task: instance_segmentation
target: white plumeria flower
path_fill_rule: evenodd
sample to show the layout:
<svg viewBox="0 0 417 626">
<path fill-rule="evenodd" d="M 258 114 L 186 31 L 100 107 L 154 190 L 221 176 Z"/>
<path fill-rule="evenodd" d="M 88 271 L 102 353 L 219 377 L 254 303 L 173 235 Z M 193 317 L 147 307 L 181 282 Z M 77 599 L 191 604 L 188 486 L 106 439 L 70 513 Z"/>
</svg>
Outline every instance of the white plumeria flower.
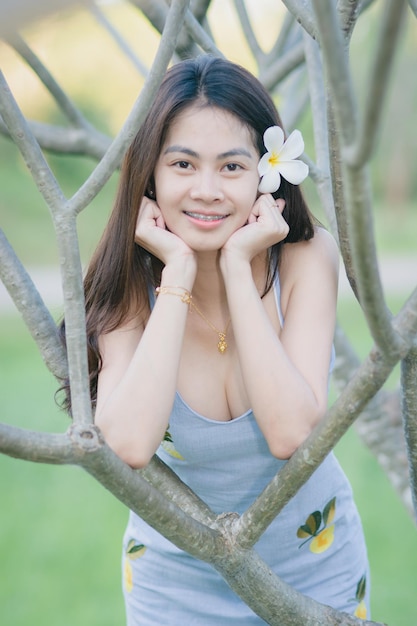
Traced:
<svg viewBox="0 0 417 626">
<path fill-rule="evenodd" d="M 300 130 L 294 130 L 284 143 L 284 131 L 278 126 L 272 126 L 266 129 L 263 139 L 267 152 L 261 158 L 258 165 L 258 172 L 261 178 L 258 190 L 262 193 L 273 193 L 277 191 L 281 182 L 281 176 L 292 184 L 299 185 L 308 175 L 309 168 L 304 162 L 295 159 L 304 152 L 304 143 Z"/>
</svg>

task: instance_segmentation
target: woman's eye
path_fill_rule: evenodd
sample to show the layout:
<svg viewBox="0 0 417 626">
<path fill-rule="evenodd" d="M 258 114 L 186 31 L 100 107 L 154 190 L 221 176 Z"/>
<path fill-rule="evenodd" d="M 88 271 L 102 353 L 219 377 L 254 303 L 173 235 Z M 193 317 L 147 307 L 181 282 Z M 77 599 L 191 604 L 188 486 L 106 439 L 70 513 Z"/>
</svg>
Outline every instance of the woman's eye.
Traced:
<svg viewBox="0 0 417 626">
<path fill-rule="evenodd" d="M 235 163 L 230 163 L 225 166 L 225 167 L 227 171 L 232 172 L 238 171 L 241 167 L 239 164 Z"/>
<path fill-rule="evenodd" d="M 176 166 L 182 169 L 186 169 L 191 165 L 186 161 L 179 161 L 175 163 Z"/>
</svg>

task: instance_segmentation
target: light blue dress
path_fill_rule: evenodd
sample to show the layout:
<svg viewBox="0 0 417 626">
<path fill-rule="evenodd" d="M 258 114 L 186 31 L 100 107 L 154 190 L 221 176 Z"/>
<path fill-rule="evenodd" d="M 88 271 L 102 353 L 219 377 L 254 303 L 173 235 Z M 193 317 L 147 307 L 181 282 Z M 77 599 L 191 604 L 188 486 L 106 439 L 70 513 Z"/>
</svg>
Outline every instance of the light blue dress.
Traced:
<svg viewBox="0 0 417 626">
<path fill-rule="evenodd" d="M 363 531 L 349 483 L 332 452 L 267 529 L 254 547 L 267 564 L 286 582 L 302 593 L 337 609 L 369 619 L 369 570 Z M 197 560 L 175 546 L 131 511 L 124 539 L 123 554 L 123 581 L 128 626 L 259 626 L 266 623 L 253 613 L 209 564 Z M 243 513 L 286 462 L 272 456 L 251 410 L 231 421 L 215 421 L 196 413 L 177 392 L 169 424 L 169 432 L 173 442 L 163 442 L 156 454 L 217 513 L 230 512 Z M 274 286 L 278 312 L 281 318 L 279 279 Z"/>
</svg>

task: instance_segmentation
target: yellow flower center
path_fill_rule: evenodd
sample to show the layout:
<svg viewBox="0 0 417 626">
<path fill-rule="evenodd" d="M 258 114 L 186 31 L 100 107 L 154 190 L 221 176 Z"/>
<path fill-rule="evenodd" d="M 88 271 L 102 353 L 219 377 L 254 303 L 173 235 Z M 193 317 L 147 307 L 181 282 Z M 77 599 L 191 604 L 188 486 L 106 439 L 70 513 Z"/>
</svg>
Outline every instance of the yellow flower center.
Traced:
<svg viewBox="0 0 417 626">
<path fill-rule="evenodd" d="M 279 163 L 279 157 L 278 153 L 274 152 L 271 152 L 269 157 L 268 162 L 272 167 L 276 167 Z"/>
</svg>

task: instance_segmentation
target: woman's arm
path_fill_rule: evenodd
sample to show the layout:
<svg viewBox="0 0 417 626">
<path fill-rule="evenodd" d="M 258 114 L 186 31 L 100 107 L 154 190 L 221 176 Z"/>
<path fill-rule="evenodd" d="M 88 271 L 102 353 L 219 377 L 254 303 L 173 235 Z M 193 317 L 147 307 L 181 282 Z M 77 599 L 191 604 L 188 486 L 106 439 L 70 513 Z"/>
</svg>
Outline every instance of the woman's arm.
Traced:
<svg viewBox="0 0 417 626">
<path fill-rule="evenodd" d="M 175 294 L 163 294 L 157 298 L 147 324 L 135 317 L 121 327 L 100 337 L 100 352 L 103 364 L 98 380 L 97 403 L 95 420 L 111 448 L 128 464 L 137 468 L 146 466 L 162 440 L 167 427 L 175 395 L 179 365 L 188 310 L 188 305 L 180 298 L 181 289 L 167 289 Z M 164 229 L 163 224 L 157 225 L 159 213 L 155 204 L 147 201 L 138 219 L 137 241 L 158 255 L 166 263 L 161 277 L 161 287 L 180 286 L 191 291 L 195 278 L 196 268 L 194 256 L 179 239 Z"/>
<path fill-rule="evenodd" d="M 338 249 L 332 237 L 323 229 L 318 229 L 313 240 L 286 245 L 280 270 L 281 294 L 285 322 L 279 336 L 270 321 L 252 277 L 251 263 L 243 254 L 234 254 L 232 250 L 225 254 L 221 265 L 226 286 L 234 333 L 246 388 L 251 406 L 272 453 L 279 458 L 288 458 L 308 435 L 326 411 L 329 365 L 335 323 L 338 267 Z"/>
</svg>

